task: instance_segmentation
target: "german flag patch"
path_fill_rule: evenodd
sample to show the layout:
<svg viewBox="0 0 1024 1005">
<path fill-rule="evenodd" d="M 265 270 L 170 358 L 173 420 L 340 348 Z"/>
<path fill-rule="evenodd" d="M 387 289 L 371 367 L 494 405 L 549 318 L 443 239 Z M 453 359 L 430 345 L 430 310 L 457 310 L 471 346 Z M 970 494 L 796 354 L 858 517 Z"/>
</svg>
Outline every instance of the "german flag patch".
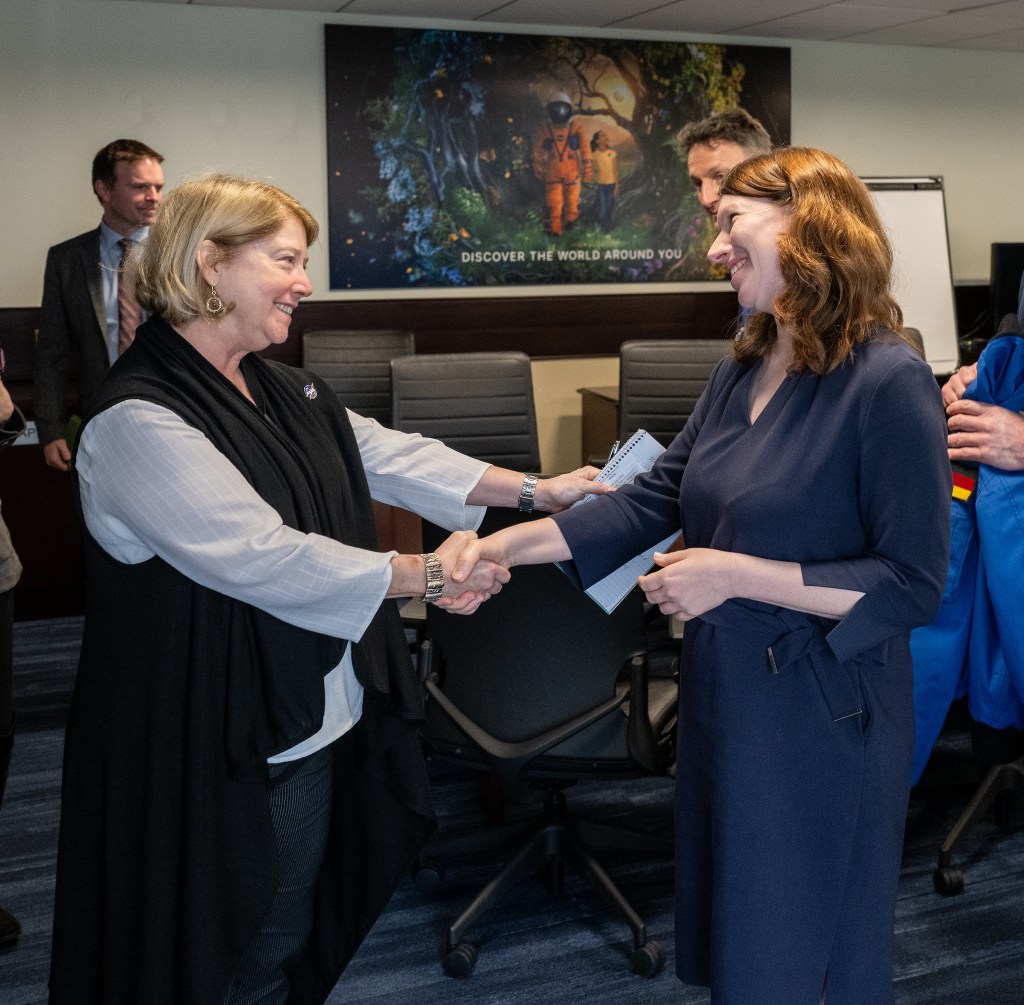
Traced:
<svg viewBox="0 0 1024 1005">
<path fill-rule="evenodd" d="M 968 501 L 972 495 L 974 491 L 976 483 L 976 478 L 966 474 L 954 472 L 953 477 L 952 497 L 962 502 Z"/>
</svg>

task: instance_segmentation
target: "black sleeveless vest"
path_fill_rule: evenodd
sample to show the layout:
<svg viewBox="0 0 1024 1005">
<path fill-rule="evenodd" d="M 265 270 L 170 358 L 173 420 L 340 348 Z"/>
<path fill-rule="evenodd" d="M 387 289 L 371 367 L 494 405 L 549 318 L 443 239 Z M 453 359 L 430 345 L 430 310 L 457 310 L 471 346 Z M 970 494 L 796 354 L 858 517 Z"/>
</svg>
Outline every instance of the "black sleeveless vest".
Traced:
<svg viewBox="0 0 1024 1005">
<path fill-rule="evenodd" d="M 51 1003 L 220 1003 L 234 967 L 268 906 L 276 884 L 276 854 L 266 795 L 266 758 L 313 734 L 323 722 L 323 676 L 341 660 L 346 642 L 296 627 L 189 579 L 158 557 L 133 566 L 115 561 L 86 534 L 86 620 L 79 673 L 68 724 L 55 919 Z M 256 408 L 164 321 L 153 317 L 114 365 L 83 423 L 121 400 L 145 399 L 170 409 L 207 436 L 290 526 L 365 548 L 376 549 L 374 515 L 355 439 L 343 406 L 314 375 L 249 355 L 241 365 Z M 353 664 L 365 691 L 363 717 L 355 732 L 359 767 L 336 773 L 332 839 L 311 943 L 295 965 L 294 982 L 306 1002 L 323 1001 L 432 827 L 432 808 L 416 730 L 423 713 L 421 696 L 395 603 L 387 600 L 353 651 Z"/>
</svg>

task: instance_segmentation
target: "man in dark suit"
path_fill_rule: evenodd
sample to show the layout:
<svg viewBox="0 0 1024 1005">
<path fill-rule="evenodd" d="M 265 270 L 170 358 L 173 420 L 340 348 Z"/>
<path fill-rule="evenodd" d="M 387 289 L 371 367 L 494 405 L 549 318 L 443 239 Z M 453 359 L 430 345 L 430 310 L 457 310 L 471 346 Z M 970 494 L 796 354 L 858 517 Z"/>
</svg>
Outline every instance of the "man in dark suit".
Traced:
<svg viewBox="0 0 1024 1005">
<path fill-rule="evenodd" d="M 47 256 L 39 331 L 35 352 L 33 412 L 46 463 L 59 470 L 70 470 L 71 451 L 67 440 L 65 399 L 72 365 L 77 365 L 78 408 L 85 408 L 118 353 L 134 332 L 121 336 L 121 317 L 139 309 L 118 302 L 119 271 L 123 254 L 122 239 L 143 240 L 161 202 L 163 186 L 162 155 L 139 141 L 118 139 L 99 150 L 93 161 L 91 185 L 104 210 L 99 227 L 50 248 Z"/>
</svg>

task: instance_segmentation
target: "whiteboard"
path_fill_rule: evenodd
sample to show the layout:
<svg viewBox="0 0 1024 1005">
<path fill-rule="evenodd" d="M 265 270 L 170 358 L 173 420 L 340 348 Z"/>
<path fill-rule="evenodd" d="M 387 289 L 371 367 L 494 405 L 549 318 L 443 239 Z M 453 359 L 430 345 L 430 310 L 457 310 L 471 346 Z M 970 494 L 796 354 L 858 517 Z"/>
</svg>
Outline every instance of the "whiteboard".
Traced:
<svg viewBox="0 0 1024 1005">
<path fill-rule="evenodd" d="M 872 193 L 893 247 L 894 259 L 893 293 L 903 312 L 904 325 L 919 329 L 924 339 L 926 358 L 936 375 L 947 375 L 959 366 L 959 346 L 942 177 L 890 178 L 862 178 Z"/>
</svg>

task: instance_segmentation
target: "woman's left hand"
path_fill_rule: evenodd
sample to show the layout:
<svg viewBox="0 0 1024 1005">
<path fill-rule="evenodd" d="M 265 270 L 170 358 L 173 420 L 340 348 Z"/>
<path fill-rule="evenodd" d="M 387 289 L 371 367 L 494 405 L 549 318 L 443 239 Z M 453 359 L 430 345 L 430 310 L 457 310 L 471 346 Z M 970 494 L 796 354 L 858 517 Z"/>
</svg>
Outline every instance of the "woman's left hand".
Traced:
<svg viewBox="0 0 1024 1005">
<path fill-rule="evenodd" d="M 593 466 L 584 466 L 574 471 L 549 478 L 542 479 L 538 482 L 535 498 L 535 508 L 541 511 L 551 513 L 560 512 L 589 494 L 601 494 L 612 490 L 612 487 L 594 480 L 600 470 Z"/>
<path fill-rule="evenodd" d="M 659 569 L 647 575 L 639 577 L 639 584 L 649 602 L 657 605 L 662 613 L 675 615 L 684 621 L 697 617 L 727 601 L 734 596 L 729 586 L 728 570 L 735 556 L 730 553 L 711 549 L 694 548 L 666 553 L 655 553 L 654 560 Z"/>
</svg>

